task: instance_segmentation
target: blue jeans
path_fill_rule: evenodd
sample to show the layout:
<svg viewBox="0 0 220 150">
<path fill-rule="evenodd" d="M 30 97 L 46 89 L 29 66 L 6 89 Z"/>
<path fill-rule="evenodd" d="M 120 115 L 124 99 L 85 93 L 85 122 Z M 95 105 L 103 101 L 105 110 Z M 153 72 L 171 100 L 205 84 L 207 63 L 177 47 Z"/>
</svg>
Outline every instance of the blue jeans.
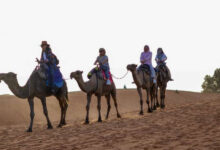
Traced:
<svg viewBox="0 0 220 150">
<path fill-rule="evenodd" d="M 153 78 L 156 78 L 156 74 L 153 66 L 152 65 L 148 65 L 150 66 L 151 74 L 152 79 Z"/>
<path fill-rule="evenodd" d="M 101 65 L 100 67 L 104 72 L 107 79 L 111 78 L 110 77 L 109 74 L 110 68 L 107 66 Z"/>
</svg>

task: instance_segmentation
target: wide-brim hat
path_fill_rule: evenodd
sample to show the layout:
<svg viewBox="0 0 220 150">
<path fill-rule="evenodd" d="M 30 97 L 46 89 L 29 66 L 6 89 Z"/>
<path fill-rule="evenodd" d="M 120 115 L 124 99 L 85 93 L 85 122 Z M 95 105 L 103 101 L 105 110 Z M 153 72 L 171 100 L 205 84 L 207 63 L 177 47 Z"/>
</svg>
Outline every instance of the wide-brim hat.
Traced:
<svg viewBox="0 0 220 150">
<path fill-rule="evenodd" d="M 48 41 L 42 41 L 41 46 L 48 45 L 50 45 L 46 42 Z"/>
</svg>

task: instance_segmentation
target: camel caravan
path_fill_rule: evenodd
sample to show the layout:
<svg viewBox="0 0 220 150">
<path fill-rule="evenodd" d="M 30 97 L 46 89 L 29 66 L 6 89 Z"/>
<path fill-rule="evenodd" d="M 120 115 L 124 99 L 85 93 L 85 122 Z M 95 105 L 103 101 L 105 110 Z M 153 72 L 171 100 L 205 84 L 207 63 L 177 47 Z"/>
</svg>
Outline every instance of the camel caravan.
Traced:
<svg viewBox="0 0 220 150">
<path fill-rule="evenodd" d="M 55 96 L 59 102 L 61 110 L 61 118 L 58 127 L 66 126 L 66 114 L 68 106 L 68 90 L 66 82 L 63 78 L 58 65 L 59 61 L 55 54 L 53 53 L 51 48 L 47 41 L 42 41 L 41 45 L 42 51 L 40 60 L 36 58 L 37 65 L 24 86 L 20 86 L 18 83 L 16 74 L 12 72 L 6 73 L 0 73 L 0 82 L 3 81 L 7 84 L 12 93 L 17 97 L 23 99 L 27 99 L 30 107 L 30 125 L 26 132 L 32 132 L 33 123 L 35 114 L 34 111 L 34 98 L 36 97 L 40 99 L 43 107 L 43 111 L 47 121 L 48 130 L 53 128 L 48 115 L 46 101 L 46 97 Z M 127 65 L 127 70 L 131 72 L 135 84 L 136 84 L 138 93 L 140 98 L 140 115 L 143 115 L 143 102 L 142 89 L 146 90 L 147 95 L 146 100 L 148 107 L 148 112 L 152 112 L 157 109 L 157 107 L 165 108 L 165 95 L 167 83 L 172 80 L 170 71 L 165 62 L 167 58 L 162 48 L 158 48 L 156 58 L 155 58 L 157 65 L 155 69 L 152 65 L 152 53 L 150 49 L 146 44 L 140 58 L 141 65 L 131 64 Z M 108 60 L 108 57 L 104 48 L 99 48 L 99 54 L 94 63 L 95 67 L 89 72 L 87 76 L 89 80 L 85 82 L 82 76 L 83 72 L 78 70 L 70 73 L 70 78 L 75 79 L 81 90 L 87 94 L 87 99 L 85 124 L 89 124 L 89 116 L 90 104 L 92 95 L 95 95 L 97 98 L 98 122 L 102 122 L 101 111 L 101 97 L 105 96 L 107 103 L 107 110 L 105 119 L 108 119 L 111 107 L 110 102 L 111 97 L 113 99 L 118 118 L 121 118 L 118 108 L 116 91 L 116 87 L 113 80 Z M 160 89 L 160 103 L 158 100 L 158 92 Z"/>
</svg>

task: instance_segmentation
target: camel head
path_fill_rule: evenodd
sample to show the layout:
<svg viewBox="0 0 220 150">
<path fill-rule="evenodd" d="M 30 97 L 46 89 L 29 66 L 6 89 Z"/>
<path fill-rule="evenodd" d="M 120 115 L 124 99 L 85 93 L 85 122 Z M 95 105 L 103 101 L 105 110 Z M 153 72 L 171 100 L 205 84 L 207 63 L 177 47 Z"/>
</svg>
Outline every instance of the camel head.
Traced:
<svg viewBox="0 0 220 150">
<path fill-rule="evenodd" d="M 80 70 L 74 72 L 73 71 L 70 75 L 71 80 L 73 78 L 77 80 L 78 79 L 81 77 L 82 77 L 83 71 L 78 71 Z"/>
<path fill-rule="evenodd" d="M 136 70 L 137 66 L 136 64 L 131 64 L 127 65 L 127 70 L 131 71 L 132 72 Z"/>
<path fill-rule="evenodd" d="M 17 79 L 17 74 L 13 73 L 14 72 L 11 72 L 7 73 L 0 73 L 0 83 L 2 80 L 7 83 L 13 80 Z"/>
</svg>

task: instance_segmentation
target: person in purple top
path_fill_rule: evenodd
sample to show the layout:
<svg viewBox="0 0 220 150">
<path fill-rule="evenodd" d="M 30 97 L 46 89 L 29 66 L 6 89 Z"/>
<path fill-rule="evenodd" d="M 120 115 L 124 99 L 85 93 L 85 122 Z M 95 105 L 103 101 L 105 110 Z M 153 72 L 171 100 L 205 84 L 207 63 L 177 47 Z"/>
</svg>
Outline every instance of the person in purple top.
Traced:
<svg viewBox="0 0 220 150">
<path fill-rule="evenodd" d="M 152 80 L 153 78 L 153 83 L 156 83 L 156 76 L 155 71 L 152 65 L 152 51 L 151 53 L 150 49 L 148 45 L 145 45 L 144 48 L 144 52 L 141 53 L 140 59 L 141 65 L 147 65 L 150 67 L 151 75 Z"/>
</svg>

